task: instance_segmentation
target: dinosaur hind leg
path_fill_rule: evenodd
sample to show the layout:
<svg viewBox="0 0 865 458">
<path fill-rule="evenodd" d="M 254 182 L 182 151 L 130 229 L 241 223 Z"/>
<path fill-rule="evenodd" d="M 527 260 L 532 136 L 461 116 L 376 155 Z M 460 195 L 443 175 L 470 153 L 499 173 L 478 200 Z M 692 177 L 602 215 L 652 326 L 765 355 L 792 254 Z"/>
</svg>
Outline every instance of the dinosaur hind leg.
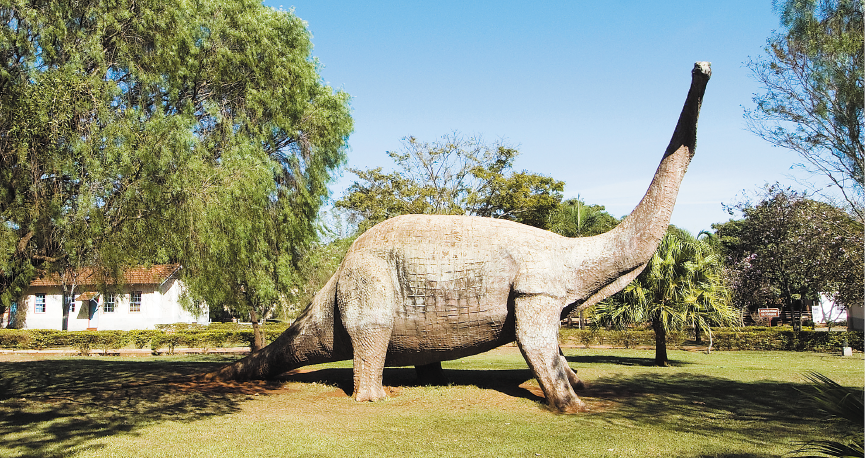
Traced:
<svg viewBox="0 0 865 458">
<path fill-rule="evenodd" d="M 434 362 L 423 365 L 416 365 L 415 368 L 419 384 L 428 386 L 443 385 L 448 385 L 448 380 L 445 375 L 440 362 Z"/>
<path fill-rule="evenodd" d="M 578 376 L 575 370 L 570 367 L 560 347 L 559 351 L 561 362 L 566 374 L 569 381 L 571 385 L 574 390 L 583 390 L 585 386 Z"/>
<path fill-rule="evenodd" d="M 356 257 L 351 260 L 347 259 L 341 272 L 337 292 L 337 298 L 344 325 L 352 344 L 353 354 L 353 374 L 354 384 L 353 397 L 358 401 L 377 401 L 387 397 L 382 385 L 382 375 L 394 322 L 394 290 L 385 264 L 380 262 L 363 260 Z"/>
<path fill-rule="evenodd" d="M 350 333 L 354 349 L 353 366 L 353 375 L 354 387 L 353 396 L 357 402 L 384 400 L 387 396 L 382 385 L 382 377 L 386 352 L 390 337 L 390 330 L 384 329 L 369 329 Z"/>
</svg>

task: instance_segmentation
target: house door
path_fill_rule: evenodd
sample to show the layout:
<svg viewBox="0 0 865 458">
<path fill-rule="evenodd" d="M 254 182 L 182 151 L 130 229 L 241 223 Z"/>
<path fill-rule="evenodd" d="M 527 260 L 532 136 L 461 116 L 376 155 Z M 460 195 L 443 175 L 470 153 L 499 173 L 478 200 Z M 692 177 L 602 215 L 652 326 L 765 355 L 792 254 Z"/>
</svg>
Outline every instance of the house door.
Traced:
<svg viewBox="0 0 865 458">
<path fill-rule="evenodd" d="M 90 299 L 92 300 L 87 301 L 89 309 L 88 312 L 88 329 L 97 329 L 98 325 L 98 320 L 99 316 L 98 311 L 98 302 L 94 299 Z"/>
</svg>

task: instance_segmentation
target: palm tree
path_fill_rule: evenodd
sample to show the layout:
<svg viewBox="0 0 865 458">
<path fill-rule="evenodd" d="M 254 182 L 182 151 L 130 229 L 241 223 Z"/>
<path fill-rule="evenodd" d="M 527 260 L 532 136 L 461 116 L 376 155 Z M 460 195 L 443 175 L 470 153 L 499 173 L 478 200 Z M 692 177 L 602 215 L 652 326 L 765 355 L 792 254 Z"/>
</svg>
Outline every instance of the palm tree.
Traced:
<svg viewBox="0 0 865 458">
<path fill-rule="evenodd" d="M 549 215 L 549 230 L 567 237 L 583 237 L 601 234 L 613 229 L 620 221 L 606 211 L 604 206 L 598 205 L 587 205 L 578 197 L 574 199 L 569 199 L 560 203 L 556 209 Z"/>
<path fill-rule="evenodd" d="M 650 323 L 655 333 L 656 349 L 655 363 L 659 366 L 667 366 L 666 336 L 668 331 L 681 329 L 687 325 L 706 331 L 711 338 L 711 325 L 732 325 L 737 317 L 730 305 L 728 290 L 723 283 L 721 272 L 721 257 L 710 244 L 695 237 L 686 231 L 671 226 L 662 240 L 656 252 L 642 273 L 620 293 L 596 306 L 595 317 L 598 324 L 620 328 L 642 323 Z"/>
</svg>

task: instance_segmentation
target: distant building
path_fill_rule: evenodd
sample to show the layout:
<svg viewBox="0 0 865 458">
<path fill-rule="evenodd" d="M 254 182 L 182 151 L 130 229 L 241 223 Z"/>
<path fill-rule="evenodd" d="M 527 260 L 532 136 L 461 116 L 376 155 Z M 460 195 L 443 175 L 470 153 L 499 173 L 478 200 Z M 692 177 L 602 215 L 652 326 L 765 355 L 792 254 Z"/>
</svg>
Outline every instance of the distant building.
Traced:
<svg viewBox="0 0 865 458">
<path fill-rule="evenodd" d="M 835 302 L 831 296 L 825 293 L 820 293 L 819 298 L 811 307 L 811 314 L 815 323 L 826 323 L 830 321 L 834 322 L 845 321 L 848 319 L 847 309 L 842 305 Z"/>
<path fill-rule="evenodd" d="M 29 329 L 110 330 L 154 329 L 157 324 L 190 323 L 208 324 L 209 319 L 206 307 L 198 318 L 180 305 L 180 297 L 184 287 L 182 281 L 176 277 L 180 270 L 180 265 L 168 264 L 128 269 L 123 276 L 123 285 L 117 293 L 100 293 L 96 288 L 97 282 L 92 273 L 83 270 L 73 277 L 77 279 L 68 313 L 64 315 L 63 298 L 63 283 L 59 275 L 53 275 L 35 280 L 18 303 L 18 307 L 28 307 L 24 327 Z M 4 321 L 9 322 L 8 316 Z"/>
<path fill-rule="evenodd" d="M 854 304 L 848 307 L 838 304 L 827 294 L 821 293 L 818 300 L 812 307 L 812 312 L 814 323 L 824 323 L 828 321 L 838 322 L 839 321 L 847 321 L 847 330 L 862 332 L 865 328 L 865 307 L 861 304 Z"/>
</svg>

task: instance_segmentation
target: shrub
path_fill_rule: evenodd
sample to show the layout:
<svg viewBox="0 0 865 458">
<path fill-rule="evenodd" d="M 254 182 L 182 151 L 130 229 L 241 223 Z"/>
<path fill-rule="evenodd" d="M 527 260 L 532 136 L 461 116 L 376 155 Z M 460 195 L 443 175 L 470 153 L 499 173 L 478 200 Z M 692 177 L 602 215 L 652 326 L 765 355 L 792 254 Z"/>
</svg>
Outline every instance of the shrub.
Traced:
<svg viewBox="0 0 865 458">
<path fill-rule="evenodd" d="M 98 337 L 97 333 L 92 331 L 76 331 L 71 336 L 71 345 L 77 350 L 79 355 L 87 356 L 97 341 Z"/>
<path fill-rule="evenodd" d="M 164 333 L 154 334 L 151 339 L 151 349 L 154 353 L 158 353 L 161 348 L 168 347 L 168 354 L 174 354 L 176 346 L 180 343 L 182 336 L 177 333 L 168 334 L 163 332 Z"/>
<path fill-rule="evenodd" d="M 30 334 L 29 330 L 11 329 L 0 329 L 0 348 L 19 349 L 24 349 L 29 348 Z"/>
<path fill-rule="evenodd" d="M 131 330 L 127 332 L 127 342 L 131 343 L 136 349 L 142 349 L 150 343 L 152 338 L 156 335 L 162 333 L 162 331 L 156 330 Z"/>
<path fill-rule="evenodd" d="M 111 349 L 119 349 L 125 346 L 129 339 L 129 331 L 110 330 L 108 331 L 97 331 L 97 335 L 96 344 L 103 350 L 103 354 L 108 354 Z"/>
</svg>

